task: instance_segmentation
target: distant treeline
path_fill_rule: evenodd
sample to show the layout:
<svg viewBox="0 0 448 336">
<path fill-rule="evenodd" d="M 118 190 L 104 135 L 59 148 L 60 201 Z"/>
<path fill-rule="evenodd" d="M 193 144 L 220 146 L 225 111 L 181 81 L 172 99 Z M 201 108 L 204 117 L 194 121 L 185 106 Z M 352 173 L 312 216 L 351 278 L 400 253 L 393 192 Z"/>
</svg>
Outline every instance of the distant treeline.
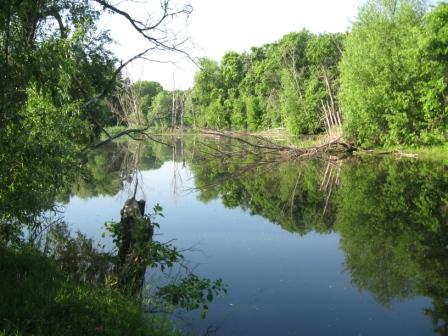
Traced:
<svg viewBox="0 0 448 336">
<path fill-rule="evenodd" d="M 162 127 L 194 126 L 207 128 L 255 131 L 284 126 L 292 134 L 318 134 L 340 124 L 325 119 L 341 117 L 345 137 L 365 146 L 390 145 L 415 145 L 439 143 L 447 140 L 448 118 L 448 3 L 441 3 L 430 9 L 423 1 L 405 0 L 371 0 L 362 6 L 349 33 L 332 33 L 314 34 L 306 30 L 288 34 L 276 42 L 253 48 L 248 53 L 227 52 L 219 62 L 204 58 L 200 60 L 200 70 L 196 74 L 192 90 L 169 93 L 161 90 L 147 109 L 149 120 Z"/>
</svg>

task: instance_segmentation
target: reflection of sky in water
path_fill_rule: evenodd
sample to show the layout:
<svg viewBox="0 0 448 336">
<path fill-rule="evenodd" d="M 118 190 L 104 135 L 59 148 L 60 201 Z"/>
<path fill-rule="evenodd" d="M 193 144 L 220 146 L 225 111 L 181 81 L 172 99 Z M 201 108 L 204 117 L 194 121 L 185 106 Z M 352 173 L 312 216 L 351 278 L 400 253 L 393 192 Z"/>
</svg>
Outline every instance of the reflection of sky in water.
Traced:
<svg viewBox="0 0 448 336">
<path fill-rule="evenodd" d="M 187 325 L 199 334 L 212 324 L 216 324 L 218 335 L 421 335 L 432 334 L 431 320 L 423 314 L 423 308 L 430 306 L 430 301 L 422 297 L 395 304 L 390 308 L 385 308 L 376 303 L 368 292 L 361 292 L 350 283 L 350 276 L 343 271 L 344 255 L 339 249 L 339 236 L 335 234 L 321 235 L 312 233 L 302 236 L 288 232 L 259 216 L 252 216 L 240 209 L 226 209 L 218 199 L 205 204 L 199 201 L 196 193 L 184 191 L 195 186 L 191 171 L 167 161 L 160 169 L 142 172 L 143 185 L 138 194 L 147 200 L 147 212 L 156 202 L 162 206 L 165 217 L 158 220 L 161 225 L 159 240 L 166 241 L 176 237 L 176 245 L 180 248 L 195 247 L 195 251 L 186 253 L 188 259 L 199 266 L 196 270 L 197 274 L 214 279 L 221 277 L 228 286 L 228 295 L 213 302 L 206 320 L 199 320 L 197 311 L 182 316 L 182 325 Z M 66 218 L 74 230 L 79 230 L 96 239 L 100 239 L 104 222 L 111 219 L 119 220 L 119 211 L 130 193 L 124 192 L 112 197 L 105 196 L 84 200 L 73 196 L 66 208 Z M 110 246 L 110 240 L 103 240 L 106 246 Z"/>
</svg>

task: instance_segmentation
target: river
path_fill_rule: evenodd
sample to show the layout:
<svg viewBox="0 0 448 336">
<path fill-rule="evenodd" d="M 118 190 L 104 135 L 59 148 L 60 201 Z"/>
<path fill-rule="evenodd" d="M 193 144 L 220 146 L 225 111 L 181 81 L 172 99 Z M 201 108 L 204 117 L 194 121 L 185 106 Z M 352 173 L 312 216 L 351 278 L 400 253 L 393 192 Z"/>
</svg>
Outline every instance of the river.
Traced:
<svg viewBox="0 0 448 336">
<path fill-rule="evenodd" d="M 148 211 L 156 204 L 162 205 L 164 217 L 159 219 L 160 228 L 155 239 L 162 241 L 176 239 L 174 244 L 185 252 L 186 258 L 196 274 L 213 279 L 221 278 L 228 288 L 227 294 L 214 300 L 205 319 L 201 319 L 198 313 L 178 311 L 173 316 L 180 328 L 197 334 L 222 335 L 430 335 L 447 333 L 448 311 L 448 166 L 442 162 L 390 157 L 375 158 L 367 157 L 328 162 L 324 160 L 291 161 L 263 159 L 229 153 L 222 141 L 197 137 L 164 139 L 174 145 L 173 149 L 155 142 L 112 145 L 89 155 L 87 166 L 91 179 L 79 181 L 63 202 L 64 216 L 73 231 L 79 230 L 108 248 L 112 248 L 111 239 L 103 235 L 105 221 L 119 220 L 121 206 L 133 193 L 133 184 L 138 178 L 137 199 L 145 199 Z M 146 275 L 146 282 L 155 281 L 149 270 Z"/>
</svg>

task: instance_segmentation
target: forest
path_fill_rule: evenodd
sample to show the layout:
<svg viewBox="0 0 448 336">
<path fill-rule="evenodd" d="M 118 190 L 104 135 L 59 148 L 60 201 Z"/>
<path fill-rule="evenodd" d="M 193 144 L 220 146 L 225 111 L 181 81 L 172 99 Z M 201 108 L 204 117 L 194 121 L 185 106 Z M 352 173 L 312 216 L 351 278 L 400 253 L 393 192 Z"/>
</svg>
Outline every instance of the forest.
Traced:
<svg viewBox="0 0 448 336">
<path fill-rule="evenodd" d="M 52 144 L 52 150 L 73 155 L 94 143 L 100 134 L 108 138 L 107 127 L 114 127 L 204 128 L 255 132 L 274 128 L 286 128 L 291 135 L 329 134 L 333 138 L 341 136 L 363 147 L 432 145 L 446 143 L 448 120 L 448 63 L 447 40 L 448 4 L 441 2 L 433 8 L 421 1 L 374 0 L 365 2 L 349 32 L 316 34 L 306 30 L 288 33 L 278 41 L 252 48 L 247 53 L 227 52 L 219 62 L 205 58 L 198 59 L 199 69 L 190 90 L 165 91 L 157 82 L 146 81 L 132 82 L 120 74 L 131 59 L 121 64 L 107 47 L 113 39 L 106 31 L 96 35 L 96 25 L 108 2 L 98 1 L 84 1 L 54 2 L 46 8 L 36 8 L 34 3 L 4 1 L 1 10 L 1 74 L 3 81 L 1 88 L 1 114 L 3 154 L 2 159 L 23 149 L 13 147 L 25 144 L 31 152 L 39 151 L 39 146 Z M 169 45 L 148 36 L 151 48 L 182 52 L 175 44 Z M 92 3 L 102 4 L 104 9 L 97 9 Z M 178 14 L 186 14 L 188 7 Z"/>
<path fill-rule="evenodd" d="M 413 146 L 432 145 L 446 142 L 448 125 L 448 62 L 447 45 L 448 5 L 443 2 L 432 8 L 419 1 L 369 1 L 359 10 L 358 17 L 348 33 L 326 33 L 316 34 L 306 30 L 289 33 L 276 42 L 253 48 L 247 53 L 227 52 L 219 62 L 205 58 L 199 60 L 200 69 L 196 74 L 193 87 L 185 92 L 161 92 L 155 97 L 153 105 L 146 105 L 150 122 L 156 118 L 155 124 L 167 128 L 189 126 L 226 130 L 240 130 L 252 132 L 281 127 L 286 129 L 293 135 L 330 133 L 332 137 L 343 136 L 357 144 L 366 147 L 391 146 Z"/>
<path fill-rule="evenodd" d="M 0 303 L 0 334 L 76 334 L 76 328 L 83 328 L 84 334 L 119 334 L 133 329 L 133 334 L 179 334 L 166 320 L 146 316 L 141 308 L 142 298 L 123 284 L 129 280 L 124 271 L 128 266 L 119 253 L 105 253 L 81 234 L 73 238 L 64 225 L 57 226 L 47 237 L 48 244 L 35 238 L 47 229 L 46 216 L 77 192 L 82 196 L 115 193 L 137 169 L 128 170 L 126 177 L 110 166 L 105 169 L 95 159 L 110 163 L 113 158 L 92 154 L 92 149 L 104 148 L 119 137 L 157 142 L 154 133 L 202 132 L 203 130 L 238 131 L 243 134 L 281 128 L 291 135 L 327 136 L 331 142 L 339 139 L 362 148 L 442 146 L 444 151 L 448 140 L 448 3 L 443 1 L 431 6 L 423 0 L 366 0 L 347 33 L 315 33 L 304 29 L 245 52 L 228 51 L 220 61 L 200 57 L 198 60 L 183 49 L 185 41 L 179 41 L 168 27 L 189 17 L 193 9 L 187 4 L 161 0 L 159 11 L 144 20 L 135 17 L 110 0 L 2 0 L 0 3 L 0 268 L 6 270 L 0 278 L 0 290 L 9 295 Z M 363 171 L 361 177 L 350 171 L 355 163 L 344 169 L 346 182 L 339 194 L 352 196 L 329 202 L 316 186 L 305 188 L 320 178 L 307 173 L 297 192 L 312 209 L 307 212 L 288 203 L 288 199 L 270 199 L 269 205 L 263 195 L 266 190 L 282 180 L 281 176 L 295 176 L 298 167 L 287 166 L 279 176 L 263 175 L 257 188 L 243 178 L 199 195 L 204 202 L 221 196 L 226 207 L 240 207 L 270 219 L 289 231 L 304 233 L 314 229 L 319 232 L 337 231 L 349 235 L 353 231 L 350 218 L 364 218 L 366 209 L 357 210 L 351 202 L 368 202 L 362 188 L 372 188 L 373 182 L 391 174 L 396 177 L 397 190 L 404 189 L 400 173 L 387 165 L 378 173 Z M 124 75 L 125 68 L 134 61 L 163 50 L 189 58 L 199 65 L 191 89 L 168 91 L 155 81 L 133 81 Z M 191 274 L 177 285 L 163 287 L 157 295 L 164 307 L 206 311 L 211 300 L 226 290 L 221 280 L 203 279 Z M 146 42 L 142 52 L 122 61 L 109 49 L 115 38 L 108 30 L 99 30 L 101 18 L 110 15 L 121 17 Z M 182 254 L 173 245 L 136 245 L 140 285 L 146 264 L 163 271 L 167 266 L 183 260 Z M 220 160 L 205 160 L 192 168 L 200 182 L 210 182 L 234 168 L 220 165 Z M 419 213 L 401 211 L 405 206 L 400 204 L 400 213 L 410 216 L 415 223 L 425 222 L 417 265 L 423 264 L 425 242 L 433 239 L 431 229 L 439 230 L 431 214 L 421 220 Z M 363 237 L 375 236 L 378 229 L 384 235 L 388 218 L 380 218 L 385 229 L 373 227 L 372 231 L 358 232 L 357 239 L 342 241 L 348 252 L 362 244 Z M 86 252 L 99 273 L 91 278 L 80 276 L 78 251 Z M 431 170 L 423 164 L 416 177 L 423 189 L 426 177 L 442 180 L 443 169 L 425 174 Z M 362 288 L 376 287 L 377 283 L 364 283 L 355 265 L 361 262 L 351 255 L 347 265 Z M 117 223 L 107 226 L 119 250 L 125 244 Z M 154 205 L 153 212 L 145 215 L 142 230 L 163 213 L 160 206 Z M 436 195 L 441 197 L 436 190 L 426 198 L 413 191 L 407 196 L 417 205 Z M 368 193 L 401 200 L 400 195 L 387 189 Z M 320 223 L 317 213 L 323 205 L 328 211 Z M 161 164 L 157 156 L 145 163 L 151 167 Z M 103 178 L 104 185 L 91 185 L 87 181 Z M 110 272 L 107 266 L 117 262 L 119 271 Z M 419 293 L 432 290 L 419 283 Z M 434 254 L 446 243 L 443 236 Z M 446 213 L 446 204 L 434 204 Z M 374 205 L 368 207 L 379 218 Z M 373 254 L 381 247 L 370 246 Z M 337 206 L 339 213 L 336 221 L 334 211 Z M 406 219 L 397 224 L 405 227 Z"/>
</svg>

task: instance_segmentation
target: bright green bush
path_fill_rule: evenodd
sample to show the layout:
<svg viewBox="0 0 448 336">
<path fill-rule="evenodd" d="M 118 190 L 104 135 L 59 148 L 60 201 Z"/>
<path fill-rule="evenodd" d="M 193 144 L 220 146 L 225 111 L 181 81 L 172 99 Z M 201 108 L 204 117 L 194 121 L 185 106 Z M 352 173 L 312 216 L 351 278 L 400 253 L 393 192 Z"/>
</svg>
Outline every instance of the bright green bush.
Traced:
<svg viewBox="0 0 448 336">
<path fill-rule="evenodd" d="M 439 5 L 438 9 L 425 16 L 425 8 L 421 1 L 402 0 L 397 2 L 386 0 L 374 0 L 368 2 L 362 7 L 345 44 L 345 52 L 340 64 L 341 74 L 341 89 L 339 97 L 344 117 L 344 129 L 347 135 L 365 146 L 384 145 L 408 145 L 431 144 L 438 141 L 443 141 L 447 126 L 446 93 L 446 51 L 437 50 L 437 46 L 443 45 L 448 21 L 443 19 L 446 15 L 446 4 Z"/>
</svg>

